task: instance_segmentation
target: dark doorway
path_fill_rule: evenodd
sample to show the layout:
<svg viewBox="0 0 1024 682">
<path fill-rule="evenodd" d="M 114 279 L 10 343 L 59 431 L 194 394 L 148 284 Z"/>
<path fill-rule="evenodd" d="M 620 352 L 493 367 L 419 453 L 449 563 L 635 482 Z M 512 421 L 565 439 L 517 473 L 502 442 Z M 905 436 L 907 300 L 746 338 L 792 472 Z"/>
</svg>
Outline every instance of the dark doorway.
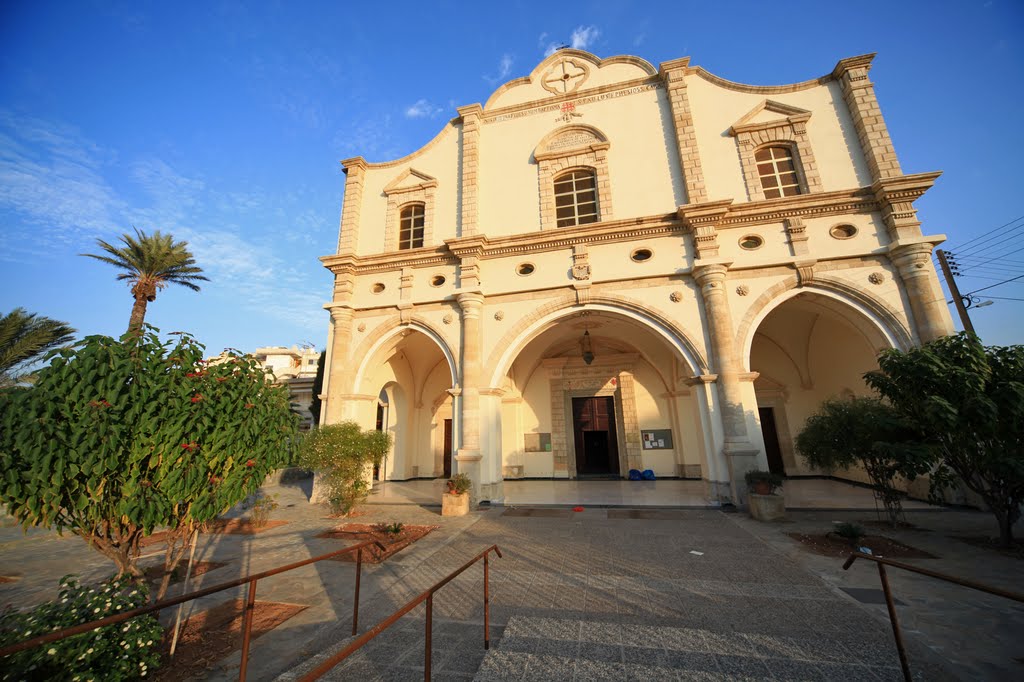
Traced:
<svg viewBox="0 0 1024 682">
<path fill-rule="evenodd" d="M 452 460 L 452 419 L 443 419 L 444 426 L 443 457 L 443 469 L 445 478 L 451 478 Z"/>
<path fill-rule="evenodd" d="M 773 407 L 759 407 L 758 410 L 769 469 L 773 473 L 785 476 L 785 469 L 780 446 Z"/>
<path fill-rule="evenodd" d="M 385 406 L 378 401 L 376 417 L 376 431 L 384 431 L 385 411 Z M 374 463 L 373 470 L 372 481 L 381 481 L 381 467 L 380 463 Z"/>
<path fill-rule="evenodd" d="M 619 472 L 618 450 L 615 423 L 614 401 L 612 397 L 572 398 L 573 420 L 577 474 L 583 476 L 617 476 Z"/>
</svg>

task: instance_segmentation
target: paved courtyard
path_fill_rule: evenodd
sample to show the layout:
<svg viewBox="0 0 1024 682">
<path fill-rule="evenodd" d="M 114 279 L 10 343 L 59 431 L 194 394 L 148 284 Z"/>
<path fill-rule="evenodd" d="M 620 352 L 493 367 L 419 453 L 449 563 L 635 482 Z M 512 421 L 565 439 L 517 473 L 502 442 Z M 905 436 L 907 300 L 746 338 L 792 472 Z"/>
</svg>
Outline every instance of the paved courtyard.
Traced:
<svg viewBox="0 0 1024 682">
<path fill-rule="evenodd" d="M 824 530 L 835 520 L 873 518 L 873 512 L 791 512 L 787 524 L 759 524 L 742 515 L 695 509 L 671 509 L 495 507 L 455 519 L 439 517 L 437 508 L 407 504 L 368 504 L 359 522 L 398 521 L 436 525 L 439 529 L 382 564 L 364 567 L 359 631 L 365 631 L 488 545 L 498 543 L 505 558 L 492 560 L 491 651 L 483 650 L 482 566 L 473 567 L 436 595 L 434 616 L 433 679 L 443 680 L 742 679 L 842 680 L 902 679 L 883 605 L 861 603 L 839 588 L 855 586 L 878 592 L 877 573 L 868 565 L 841 572 L 840 560 L 810 555 L 783 534 L 796 530 Z M 893 583 L 910 643 L 911 664 L 918 679 L 1020 679 L 1024 666 L 1018 663 L 1024 608 L 893 571 Z M 260 582 L 258 599 L 309 605 L 303 612 L 256 640 L 250 664 L 250 680 L 295 679 L 350 639 L 353 564 L 328 561 Z M 294 485 L 272 488 L 282 506 L 273 517 L 290 523 L 254 536 L 203 535 L 196 558 L 228 564 L 199 578 L 200 587 L 340 548 L 345 543 L 314 537 L 339 522 L 306 502 L 306 489 Z M 0 573 L 19 575 L 18 582 L 0 585 L 0 602 L 23 606 L 50 597 L 60 576 L 74 570 L 96 580 L 110 574 L 110 565 L 79 539 L 7 528 L 0 530 Z M 973 534 L 991 529 L 988 514 L 921 510 L 910 517 L 921 529 L 906 540 L 904 530 L 894 536 L 941 556 L 922 565 L 1019 590 L 1021 561 L 952 541 L 935 528 L 960 525 Z M 327 679 L 410 680 L 423 678 L 423 610 L 421 606 L 332 672 Z M 206 680 L 235 679 L 239 657 L 237 652 L 208 669 Z M 242 595 L 241 590 L 206 597 L 190 608 L 197 611 Z"/>
</svg>

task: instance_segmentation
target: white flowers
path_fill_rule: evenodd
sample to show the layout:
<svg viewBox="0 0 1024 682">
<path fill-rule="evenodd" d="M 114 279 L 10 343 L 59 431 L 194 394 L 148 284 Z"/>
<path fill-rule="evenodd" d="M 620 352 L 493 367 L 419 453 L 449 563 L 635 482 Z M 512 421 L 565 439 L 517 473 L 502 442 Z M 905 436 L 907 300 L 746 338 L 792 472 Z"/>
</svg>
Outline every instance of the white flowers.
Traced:
<svg viewBox="0 0 1024 682">
<path fill-rule="evenodd" d="M 56 649 L 54 648 L 50 648 L 47 653 L 52 656 L 56 654 Z"/>
</svg>

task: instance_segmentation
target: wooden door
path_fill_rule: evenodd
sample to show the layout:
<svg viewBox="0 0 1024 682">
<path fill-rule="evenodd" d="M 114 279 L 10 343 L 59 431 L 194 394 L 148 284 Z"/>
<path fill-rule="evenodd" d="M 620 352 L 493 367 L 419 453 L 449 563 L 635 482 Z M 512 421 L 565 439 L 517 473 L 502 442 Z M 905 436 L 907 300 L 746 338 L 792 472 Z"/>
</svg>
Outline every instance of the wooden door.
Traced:
<svg viewBox="0 0 1024 682">
<path fill-rule="evenodd" d="M 574 436 L 577 474 L 588 475 L 618 475 L 619 467 L 615 421 L 614 400 L 610 397 L 572 398 Z"/>
<path fill-rule="evenodd" d="M 759 407 L 758 410 L 768 463 L 770 472 L 785 476 L 785 471 L 773 408 L 769 407 Z"/>
<path fill-rule="evenodd" d="M 451 478 L 452 462 L 452 419 L 444 419 L 443 463 L 444 477 Z"/>
</svg>

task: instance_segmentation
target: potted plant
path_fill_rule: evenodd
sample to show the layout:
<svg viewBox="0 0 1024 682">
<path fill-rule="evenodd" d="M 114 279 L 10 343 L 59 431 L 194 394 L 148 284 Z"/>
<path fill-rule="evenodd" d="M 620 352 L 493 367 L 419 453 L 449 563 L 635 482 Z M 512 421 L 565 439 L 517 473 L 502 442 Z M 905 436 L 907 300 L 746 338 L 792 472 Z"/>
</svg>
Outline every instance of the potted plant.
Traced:
<svg viewBox="0 0 1024 682">
<path fill-rule="evenodd" d="M 469 492 L 472 485 L 468 475 L 460 472 L 446 481 L 446 491 L 442 497 L 442 516 L 461 516 L 467 514 L 469 510 Z"/>
<path fill-rule="evenodd" d="M 783 495 L 775 493 L 783 486 L 783 479 L 781 475 L 757 469 L 746 472 L 745 477 L 749 492 L 749 504 L 751 516 L 759 521 L 769 521 L 784 518 L 785 514 L 785 504 Z"/>
</svg>

